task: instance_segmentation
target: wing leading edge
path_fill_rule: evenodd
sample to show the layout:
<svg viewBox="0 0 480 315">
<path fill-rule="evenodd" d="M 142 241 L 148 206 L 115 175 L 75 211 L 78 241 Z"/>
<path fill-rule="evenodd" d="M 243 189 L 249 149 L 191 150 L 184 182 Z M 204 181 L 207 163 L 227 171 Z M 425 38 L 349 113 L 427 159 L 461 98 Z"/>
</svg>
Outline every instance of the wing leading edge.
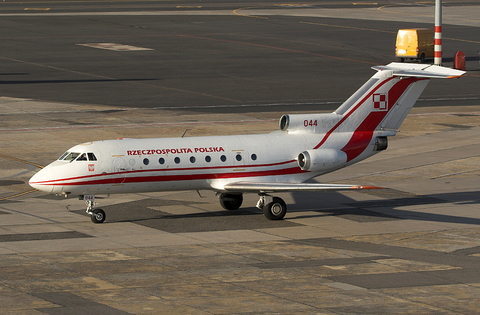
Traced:
<svg viewBox="0 0 480 315">
<path fill-rule="evenodd" d="M 359 190 L 362 189 L 382 189 L 381 187 L 337 184 L 329 184 L 307 183 L 277 183 L 267 182 L 263 183 L 253 182 L 238 182 L 226 184 L 223 189 L 228 192 L 240 192 L 261 193 L 284 192 L 313 191 Z"/>
</svg>

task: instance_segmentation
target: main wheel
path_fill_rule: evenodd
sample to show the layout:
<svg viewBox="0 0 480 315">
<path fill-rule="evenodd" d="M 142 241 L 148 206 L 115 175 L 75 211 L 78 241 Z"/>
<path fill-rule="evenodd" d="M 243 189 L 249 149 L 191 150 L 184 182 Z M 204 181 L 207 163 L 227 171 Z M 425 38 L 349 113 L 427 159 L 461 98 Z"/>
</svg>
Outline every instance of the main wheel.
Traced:
<svg viewBox="0 0 480 315">
<path fill-rule="evenodd" d="M 220 203 L 223 208 L 227 210 L 235 210 L 239 209 L 243 202 L 243 195 L 241 194 L 229 194 L 221 193 L 219 199 L 220 199 Z"/>
<path fill-rule="evenodd" d="M 286 204 L 282 199 L 277 197 L 273 197 L 273 201 L 264 206 L 263 211 L 265 217 L 270 220 L 279 220 L 283 219 L 286 214 L 287 210 L 287 208 Z"/>
<path fill-rule="evenodd" d="M 92 212 L 91 219 L 93 223 L 102 223 L 105 221 L 106 217 L 106 216 L 105 212 L 101 209 L 94 209 Z"/>
</svg>

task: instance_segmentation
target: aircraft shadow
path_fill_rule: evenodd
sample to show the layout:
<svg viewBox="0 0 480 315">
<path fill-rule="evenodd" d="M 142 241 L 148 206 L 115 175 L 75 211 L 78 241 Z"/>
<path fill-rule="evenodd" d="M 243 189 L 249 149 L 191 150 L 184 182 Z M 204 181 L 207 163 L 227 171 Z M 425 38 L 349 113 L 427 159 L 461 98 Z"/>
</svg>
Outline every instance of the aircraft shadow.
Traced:
<svg viewBox="0 0 480 315">
<path fill-rule="evenodd" d="M 305 211 L 305 208 L 317 213 L 321 216 L 332 215 L 359 222 L 368 222 L 392 220 L 412 220 L 449 223 L 458 223 L 474 225 L 480 225 L 480 218 L 475 218 L 456 215 L 450 215 L 412 210 L 398 209 L 402 207 L 429 205 L 439 205 L 452 202 L 458 205 L 476 205 L 480 204 L 480 192 L 462 192 L 432 195 L 412 195 L 403 193 L 406 196 L 399 197 L 402 193 L 390 190 L 395 197 L 378 200 L 373 200 L 357 201 L 350 199 L 344 195 L 336 192 L 330 193 L 321 193 L 322 201 L 326 200 L 331 202 L 334 206 L 327 207 L 322 209 L 320 204 L 318 209 L 312 209 L 312 203 L 311 199 L 306 205 L 305 193 L 296 193 L 292 194 L 296 203 L 293 209 L 288 211 Z M 300 217 L 302 218 L 315 217 L 313 214 Z M 339 198 L 339 202 L 335 202 L 335 198 Z M 368 194 L 373 192 L 364 191 Z"/>
<path fill-rule="evenodd" d="M 277 227 L 300 226 L 296 223 L 287 221 L 270 221 L 263 217 L 262 212 L 254 207 L 244 208 L 234 211 L 205 211 L 199 207 L 204 202 L 197 202 L 181 201 L 161 199 L 145 199 L 136 201 L 112 205 L 101 207 L 106 213 L 107 220 L 102 224 L 125 222 L 133 223 L 171 233 L 206 232 L 217 231 L 240 230 L 246 230 Z M 192 209 L 192 213 L 184 214 L 172 214 L 156 209 L 162 209 L 164 206 L 167 211 L 169 206 L 181 206 Z M 83 215 L 87 215 L 84 210 L 72 211 L 72 212 Z"/>
<path fill-rule="evenodd" d="M 473 225 L 480 225 L 480 219 L 457 215 L 449 215 L 413 210 L 398 209 L 409 206 L 438 205 L 453 202 L 458 205 L 480 205 L 480 192 L 460 192 L 447 194 L 429 195 L 416 195 L 387 189 L 382 191 L 386 198 L 381 199 L 358 201 L 349 198 L 347 194 L 332 192 L 311 193 L 305 192 L 291 193 L 295 203 L 288 204 L 289 213 L 297 213 L 293 220 L 270 221 L 265 218 L 260 210 L 254 207 L 244 207 L 235 211 L 206 211 L 200 207 L 204 202 L 181 201 L 161 199 L 147 199 L 100 207 L 107 212 L 107 219 L 104 224 L 119 222 L 128 222 L 172 233 L 179 233 L 236 230 L 246 230 L 298 226 L 303 224 L 296 223 L 295 219 L 314 218 L 330 216 L 335 216 L 360 223 L 396 220 L 413 220 L 433 222 L 458 223 Z M 191 209 L 192 213 L 184 214 L 174 214 L 162 211 L 163 206 L 167 211 L 169 206 L 183 206 Z M 378 194 L 377 191 L 361 191 L 367 194 Z M 84 210 L 79 210 L 74 212 L 82 215 L 86 215 Z"/>
</svg>

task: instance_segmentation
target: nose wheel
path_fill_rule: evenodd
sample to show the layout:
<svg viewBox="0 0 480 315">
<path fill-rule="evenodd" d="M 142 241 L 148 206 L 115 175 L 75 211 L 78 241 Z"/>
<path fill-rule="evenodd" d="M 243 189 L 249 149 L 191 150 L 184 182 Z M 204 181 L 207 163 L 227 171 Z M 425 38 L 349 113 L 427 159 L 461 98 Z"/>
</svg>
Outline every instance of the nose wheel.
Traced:
<svg viewBox="0 0 480 315">
<path fill-rule="evenodd" d="M 92 222 L 95 223 L 102 223 L 105 221 L 106 217 L 106 216 L 105 212 L 101 209 L 95 209 L 92 211 L 91 218 Z"/>
<path fill-rule="evenodd" d="M 101 209 L 93 209 L 94 203 L 94 196 L 84 196 L 84 199 L 87 205 L 86 213 L 91 216 L 91 221 L 94 223 L 102 223 L 106 220 L 106 216 L 105 212 Z"/>
</svg>

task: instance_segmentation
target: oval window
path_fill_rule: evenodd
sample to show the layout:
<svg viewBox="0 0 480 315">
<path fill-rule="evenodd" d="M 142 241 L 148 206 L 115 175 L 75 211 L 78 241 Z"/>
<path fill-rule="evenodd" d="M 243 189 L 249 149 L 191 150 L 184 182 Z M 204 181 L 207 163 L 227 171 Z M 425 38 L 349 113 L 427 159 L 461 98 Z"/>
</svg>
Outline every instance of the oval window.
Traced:
<svg viewBox="0 0 480 315">
<path fill-rule="evenodd" d="M 143 160 L 143 164 L 146 165 L 150 164 L 149 163 L 149 159 L 147 158 L 146 158 Z"/>
<path fill-rule="evenodd" d="M 256 154 L 252 154 L 251 157 L 251 159 L 255 161 L 257 159 L 257 155 Z"/>
<path fill-rule="evenodd" d="M 163 165 L 164 163 L 165 165 L 165 159 L 163 158 L 159 158 L 159 164 Z"/>
<path fill-rule="evenodd" d="M 193 163 L 197 162 L 196 161 L 196 158 L 193 156 L 190 157 L 190 162 Z"/>
<path fill-rule="evenodd" d="M 226 156 L 224 155 L 223 154 L 220 158 L 221 161 L 224 162 L 227 160 Z"/>
<path fill-rule="evenodd" d="M 243 160 L 242 159 L 242 155 L 241 154 L 237 154 L 236 156 L 236 160 L 239 161 Z"/>
<path fill-rule="evenodd" d="M 208 163 L 212 162 L 211 161 L 211 157 L 207 155 L 205 158 L 205 161 Z"/>
<path fill-rule="evenodd" d="M 181 163 L 180 162 L 180 158 L 179 157 L 175 157 L 174 162 L 177 164 Z"/>
</svg>

